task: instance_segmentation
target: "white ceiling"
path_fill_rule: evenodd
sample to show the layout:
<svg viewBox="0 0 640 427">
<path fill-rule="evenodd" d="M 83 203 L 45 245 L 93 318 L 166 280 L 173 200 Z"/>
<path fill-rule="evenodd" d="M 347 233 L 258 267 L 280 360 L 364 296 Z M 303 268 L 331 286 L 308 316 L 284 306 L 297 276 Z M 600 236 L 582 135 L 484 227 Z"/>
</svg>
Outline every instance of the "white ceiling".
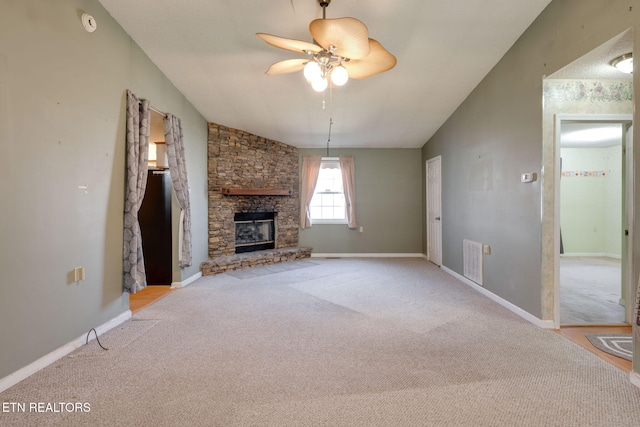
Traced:
<svg viewBox="0 0 640 427">
<path fill-rule="evenodd" d="M 597 47 L 551 75 L 547 78 L 554 79 L 596 79 L 619 80 L 631 80 L 631 75 L 621 72 L 610 65 L 612 60 L 624 54 L 631 53 L 633 49 L 633 35 L 631 30 L 628 30 Z"/>
<path fill-rule="evenodd" d="M 403 0 L 334 0 L 327 10 L 327 18 L 350 16 L 363 21 L 369 29 L 369 34 L 397 57 L 398 65 L 391 71 L 361 80 L 350 80 L 346 86 L 325 93 L 326 109 L 322 107 L 323 96 L 312 91 L 300 73 L 267 76 L 263 73 L 274 62 L 303 56 L 267 45 L 255 36 L 256 31 L 312 42 L 307 26 L 311 20 L 322 17 L 322 10 L 316 0 L 184 0 L 99 0 L 103 5 L 153 61 L 208 121 L 235 128 L 298 147 L 325 147 L 327 141 L 330 116 L 333 120 L 331 143 L 332 147 L 421 147 L 455 110 L 551 0 Z"/>
</svg>

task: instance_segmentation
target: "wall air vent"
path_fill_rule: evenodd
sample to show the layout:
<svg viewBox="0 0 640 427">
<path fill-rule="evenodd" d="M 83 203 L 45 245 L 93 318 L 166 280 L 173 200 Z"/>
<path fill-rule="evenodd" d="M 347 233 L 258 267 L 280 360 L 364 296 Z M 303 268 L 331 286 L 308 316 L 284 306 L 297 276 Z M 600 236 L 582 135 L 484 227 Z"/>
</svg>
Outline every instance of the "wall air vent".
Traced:
<svg viewBox="0 0 640 427">
<path fill-rule="evenodd" d="M 463 276 L 482 286 L 483 284 L 483 244 L 475 241 L 464 239 L 463 242 Z"/>
</svg>

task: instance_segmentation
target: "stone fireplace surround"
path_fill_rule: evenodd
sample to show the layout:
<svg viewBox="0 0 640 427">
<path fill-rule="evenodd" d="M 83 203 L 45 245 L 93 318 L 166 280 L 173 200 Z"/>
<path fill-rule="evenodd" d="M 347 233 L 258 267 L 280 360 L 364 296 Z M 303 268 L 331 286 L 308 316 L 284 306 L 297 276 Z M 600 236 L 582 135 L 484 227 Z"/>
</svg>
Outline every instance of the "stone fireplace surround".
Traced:
<svg viewBox="0 0 640 427">
<path fill-rule="evenodd" d="M 209 201 L 208 236 L 209 261 L 202 263 L 201 268 L 203 275 L 309 257 L 310 248 L 298 248 L 299 216 L 299 181 L 298 150 L 294 147 L 245 132 L 209 122 L 208 129 L 208 197 Z M 235 254 L 234 214 L 239 212 L 276 212 L 276 247 L 272 250 Z M 228 189 L 250 190 L 255 195 L 228 195 Z M 273 195 L 269 193 L 286 193 L 282 195 Z"/>
</svg>

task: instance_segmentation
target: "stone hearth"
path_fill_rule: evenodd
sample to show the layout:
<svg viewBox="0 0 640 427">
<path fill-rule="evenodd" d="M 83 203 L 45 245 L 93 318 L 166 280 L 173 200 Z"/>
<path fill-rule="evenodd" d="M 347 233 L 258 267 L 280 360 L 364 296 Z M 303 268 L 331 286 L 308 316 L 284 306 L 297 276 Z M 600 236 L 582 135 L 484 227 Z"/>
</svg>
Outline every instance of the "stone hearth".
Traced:
<svg viewBox="0 0 640 427">
<path fill-rule="evenodd" d="M 293 261 L 300 259 L 309 258 L 311 254 L 311 248 L 304 248 L 298 247 L 296 248 L 289 248 L 266 250 L 237 254 L 230 256 L 218 257 L 202 263 L 201 268 L 203 275 L 213 275 L 235 270 L 250 268 L 284 262 Z"/>
</svg>

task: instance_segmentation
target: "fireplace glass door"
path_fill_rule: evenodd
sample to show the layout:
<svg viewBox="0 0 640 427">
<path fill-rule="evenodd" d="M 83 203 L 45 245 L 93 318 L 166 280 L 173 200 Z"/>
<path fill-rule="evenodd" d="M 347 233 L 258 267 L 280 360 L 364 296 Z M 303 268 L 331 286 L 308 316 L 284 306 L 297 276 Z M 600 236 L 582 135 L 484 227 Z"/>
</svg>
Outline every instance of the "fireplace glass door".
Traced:
<svg viewBox="0 0 640 427">
<path fill-rule="evenodd" d="M 237 213 L 234 215 L 235 233 L 235 252 L 240 253 L 275 248 L 275 212 L 257 212 L 255 213 Z"/>
</svg>

